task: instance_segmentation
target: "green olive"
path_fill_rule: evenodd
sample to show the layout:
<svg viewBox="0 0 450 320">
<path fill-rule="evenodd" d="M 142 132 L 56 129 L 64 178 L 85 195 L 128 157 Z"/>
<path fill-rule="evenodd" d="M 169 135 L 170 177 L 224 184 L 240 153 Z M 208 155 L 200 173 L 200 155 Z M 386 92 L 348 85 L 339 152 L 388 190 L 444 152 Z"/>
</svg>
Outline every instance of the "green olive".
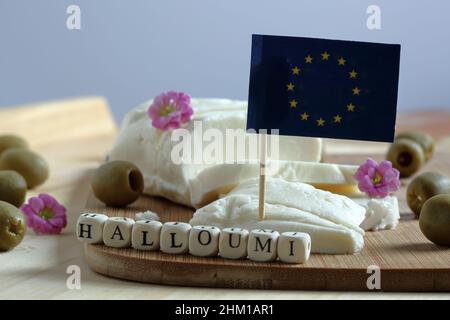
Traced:
<svg viewBox="0 0 450 320">
<path fill-rule="evenodd" d="M 399 169 L 401 177 L 407 177 L 413 174 L 419 170 L 424 163 L 424 153 L 422 149 L 419 144 L 411 140 L 407 139 L 398 139 L 391 145 L 388 151 L 387 156 L 387 160 L 391 161 L 394 168 Z"/>
<path fill-rule="evenodd" d="M 432 137 L 428 134 L 423 132 L 417 131 L 409 131 L 407 132 L 402 132 L 396 135 L 396 139 L 409 139 L 414 141 L 418 143 L 422 148 L 424 152 L 425 158 L 426 161 L 430 159 L 432 156 L 434 152 L 434 141 Z"/>
<path fill-rule="evenodd" d="M 99 167 L 92 176 L 91 183 L 92 188 L 97 198 L 108 206 L 125 206 L 135 201 L 142 193 L 144 186 L 144 181 L 141 171 L 132 163 L 125 161 L 112 161 Z"/>
<path fill-rule="evenodd" d="M 17 246 L 23 239 L 26 231 L 26 224 L 24 216 L 20 210 L 14 206 L 4 201 L 0 201 L 0 251 L 5 251 L 10 250 Z"/>
<path fill-rule="evenodd" d="M 27 184 L 24 178 L 18 173 L 10 170 L 0 171 L 0 201 L 4 201 L 9 203 L 17 207 L 19 207 L 24 203 L 26 195 L 27 189 Z"/>
<path fill-rule="evenodd" d="M 419 220 L 419 225 L 422 232 L 429 240 L 439 245 L 450 246 L 450 194 L 442 194 L 440 195 L 436 195 L 425 202 L 422 208 Z"/>
<path fill-rule="evenodd" d="M 419 217 L 423 204 L 430 198 L 436 195 L 441 194 L 450 193 L 450 179 L 445 175 L 439 173 L 433 172 L 426 172 L 419 175 L 412 180 L 409 184 L 407 188 L 407 202 L 409 207 L 413 211 L 417 218 Z"/>
<path fill-rule="evenodd" d="M 10 148 L 23 148 L 27 149 L 28 148 L 28 144 L 25 139 L 19 136 L 10 134 L 6 134 L 8 135 L 0 135 L 0 154 L 1 156 L 2 152 Z"/>
<path fill-rule="evenodd" d="M 49 173 L 49 167 L 47 161 L 39 155 L 27 149 L 16 148 L 12 148 L 7 150 L 0 155 L 0 170 L 12 170 L 17 172 L 25 178 L 28 188 L 30 189 L 43 183 L 47 180 Z"/>
</svg>

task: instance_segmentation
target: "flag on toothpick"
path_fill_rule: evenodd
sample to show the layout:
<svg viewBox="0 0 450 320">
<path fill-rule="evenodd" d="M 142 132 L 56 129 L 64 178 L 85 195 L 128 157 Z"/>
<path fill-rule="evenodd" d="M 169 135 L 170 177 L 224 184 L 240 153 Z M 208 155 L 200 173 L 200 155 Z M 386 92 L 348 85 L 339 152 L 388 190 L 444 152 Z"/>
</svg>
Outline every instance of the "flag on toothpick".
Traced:
<svg viewBox="0 0 450 320">
<path fill-rule="evenodd" d="M 248 106 L 247 129 L 279 129 L 279 134 L 284 135 L 391 142 L 394 140 L 400 56 L 400 45 L 307 38 L 259 35 L 253 35 L 252 40 L 251 68 Z M 265 163 L 265 154 L 260 161 Z M 264 215 L 260 206 L 260 217 Z M 260 188 L 264 188 L 264 184 L 260 182 Z M 260 193 L 264 199 L 264 192 Z"/>
<path fill-rule="evenodd" d="M 400 57 L 400 45 L 293 37 L 253 35 L 252 42 L 252 56 L 248 108 L 247 128 L 257 129 L 278 129 L 281 135 L 303 136 L 392 142 L 394 137 Z"/>
</svg>

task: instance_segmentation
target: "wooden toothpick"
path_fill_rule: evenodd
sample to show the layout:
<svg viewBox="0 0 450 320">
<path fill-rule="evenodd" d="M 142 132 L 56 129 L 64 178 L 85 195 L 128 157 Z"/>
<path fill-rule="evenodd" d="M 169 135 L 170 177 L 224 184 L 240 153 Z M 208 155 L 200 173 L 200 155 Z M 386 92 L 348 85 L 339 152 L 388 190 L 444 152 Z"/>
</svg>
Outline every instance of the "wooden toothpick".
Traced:
<svg viewBox="0 0 450 320">
<path fill-rule="evenodd" d="M 260 164 L 259 187 L 259 219 L 264 221 L 265 217 L 265 195 L 266 161 L 267 153 L 266 151 L 267 137 L 266 133 L 264 133 L 260 135 L 261 142 L 260 145 Z"/>
</svg>

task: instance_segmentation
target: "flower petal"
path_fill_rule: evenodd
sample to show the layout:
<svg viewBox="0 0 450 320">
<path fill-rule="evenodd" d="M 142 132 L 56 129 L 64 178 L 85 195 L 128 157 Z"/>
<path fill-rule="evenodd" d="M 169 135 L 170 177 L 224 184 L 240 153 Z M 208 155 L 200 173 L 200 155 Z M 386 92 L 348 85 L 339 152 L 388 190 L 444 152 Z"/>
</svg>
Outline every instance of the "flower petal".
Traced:
<svg viewBox="0 0 450 320">
<path fill-rule="evenodd" d="M 23 204 L 20 208 L 25 215 L 27 216 L 31 216 L 37 213 L 32 209 L 30 205 L 26 204 Z"/>
<path fill-rule="evenodd" d="M 27 226 L 32 229 L 34 229 L 35 223 L 35 217 L 37 216 L 33 215 L 29 215 L 29 217 L 27 214 L 26 218 Z"/>
<path fill-rule="evenodd" d="M 39 194 L 38 197 L 43 201 L 44 205 L 44 207 L 51 209 L 53 209 L 53 208 L 57 203 L 56 199 L 51 196 L 47 194 Z"/>
<path fill-rule="evenodd" d="M 64 216 L 65 218 L 66 214 L 66 208 L 58 203 L 56 203 L 53 208 L 53 212 L 55 217 Z"/>
<path fill-rule="evenodd" d="M 383 161 L 382 161 L 377 168 L 378 172 L 382 175 L 384 175 L 392 170 L 392 165 L 390 161 L 385 161 L 387 160 Z"/>
<path fill-rule="evenodd" d="M 29 199 L 29 204 L 31 208 L 32 208 L 35 213 L 39 213 L 44 207 L 44 202 L 40 199 L 37 197 L 33 197 Z"/>
<path fill-rule="evenodd" d="M 59 218 L 55 218 L 48 221 L 48 222 L 52 227 L 54 229 L 59 229 L 61 231 L 67 224 L 67 222 L 65 218 L 61 217 Z"/>
</svg>

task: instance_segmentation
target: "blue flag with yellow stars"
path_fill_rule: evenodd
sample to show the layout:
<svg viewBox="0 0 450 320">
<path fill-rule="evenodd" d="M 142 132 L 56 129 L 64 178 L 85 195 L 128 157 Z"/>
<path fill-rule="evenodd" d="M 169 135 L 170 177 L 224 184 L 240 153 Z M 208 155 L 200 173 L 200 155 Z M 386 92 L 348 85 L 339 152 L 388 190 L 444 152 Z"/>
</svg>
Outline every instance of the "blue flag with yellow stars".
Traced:
<svg viewBox="0 0 450 320">
<path fill-rule="evenodd" d="M 247 129 L 262 130 L 279 129 L 279 134 L 286 135 L 392 142 L 395 134 L 396 111 L 400 55 L 400 45 L 294 37 L 253 35 L 252 40 L 251 69 L 248 108 Z"/>
</svg>

